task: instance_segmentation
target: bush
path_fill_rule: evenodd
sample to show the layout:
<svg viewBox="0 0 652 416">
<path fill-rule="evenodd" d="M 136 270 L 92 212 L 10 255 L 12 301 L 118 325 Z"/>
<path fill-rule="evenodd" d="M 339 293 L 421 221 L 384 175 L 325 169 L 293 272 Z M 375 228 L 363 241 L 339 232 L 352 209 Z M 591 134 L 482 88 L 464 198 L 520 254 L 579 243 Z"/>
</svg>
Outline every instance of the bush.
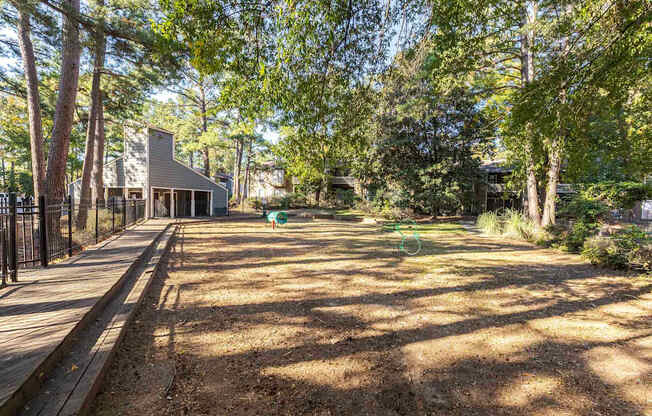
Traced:
<svg viewBox="0 0 652 416">
<path fill-rule="evenodd" d="M 635 182 L 600 182 L 602 183 L 593 184 L 586 187 L 580 192 L 584 198 L 602 201 L 612 209 L 633 209 L 635 202 L 652 199 L 652 184 L 648 184 Z"/>
<path fill-rule="evenodd" d="M 517 210 L 507 209 L 502 216 L 503 226 L 503 234 L 510 237 L 519 238 L 526 240 L 530 240 L 534 236 L 535 228 L 533 223 L 523 214 Z"/>
<path fill-rule="evenodd" d="M 376 217 L 380 217 L 391 220 L 398 220 L 412 217 L 414 213 L 412 210 L 393 206 L 387 201 L 384 203 L 377 206 L 372 202 L 366 200 L 358 199 L 354 201 L 354 208 L 358 210 Z"/>
<path fill-rule="evenodd" d="M 374 212 L 374 208 L 371 202 L 365 199 L 360 199 L 355 201 L 354 205 L 354 209 L 367 213 L 372 213 Z"/>
<path fill-rule="evenodd" d="M 496 212 L 486 212 L 479 215 L 477 219 L 477 226 L 484 232 L 488 234 L 494 235 L 498 235 L 502 234 L 502 222 L 499 216 Z"/>
<path fill-rule="evenodd" d="M 280 206 L 284 208 L 303 208 L 308 206 L 308 199 L 305 193 L 298 192 L 289 193 L 282 197 L 279 201 Z"/>
<path fill-rule="evenodd" d="M 631 226 L 611 237 L 594 237 L 587 239 L 583 246 L 581 255 L 593 264 L 622 269 L 632 269 L 643 270 L 648 272 L 652 271 L 652 240 L 646 233 L 636 226 Z"/>
<path fill-rule="evenodd" d="M 356 197 L 354 190 L 350 189 L 338 189 L 336 192 L 336 197 L 337 201 L 347 207 L 351 207 L 354 204 Z"/>
<path fill-rule="evenodd" d="M 517 210 L 507 209 L 501 214 L 494 212 L 486 212 L 478 216 L 477 225 L 481 230 L 487 234 L 494 235 L 503 235 L 512 238 L 518 238 L 526 240 L 530 240 L 534 237 L 535 231 L 534 225 L 524 214 Z"/>
<path fill-rule="evenodd" d="M 577 220 L 586 223 L 593 223 L 608 218 L 609 208 L 605 203 L 599 200 L 588 198 L 582 195 L 577 195 L 559 211 L 559 216 Z"/>
<path fill-rule="evenodd" d="M 597 232 L 598 227 L 596 223 L 593 223 L 581 221 L 575 221 L 569 231 L 568 231 L 562 235 L 561 244 L 561 248 L 568 252 L 578 253 L 582 248 L 586 239 L 593 235 Z"/>
</svg>

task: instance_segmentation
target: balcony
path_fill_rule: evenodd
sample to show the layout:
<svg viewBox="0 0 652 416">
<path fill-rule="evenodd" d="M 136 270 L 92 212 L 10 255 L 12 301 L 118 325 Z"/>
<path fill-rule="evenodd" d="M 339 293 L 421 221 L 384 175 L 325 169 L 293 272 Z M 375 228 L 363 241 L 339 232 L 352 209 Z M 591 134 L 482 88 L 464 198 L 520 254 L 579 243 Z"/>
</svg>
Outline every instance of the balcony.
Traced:
<svg viewBox="0 0 652 416">
<path fill-rule="evenodd" d="M 355 187 L 355 178 L 351 176 L 335 176 L 331 178 L 331 184 L 334 185 L 344 185 L 353 188 Z"/>
<path fill-rule="evenodd" d="M 494 183 L 489 183 L 487 191 L 489 193 L 504 193 L 507 189 L 506 184 Z M 557 194 L 569 194 L 575 192 L 572 184 L 557 184 Z"/>
<path fill-rule="evenodd" d="M 575 192 L 572 184 L 558 184 L 557 187 L 557 193 L 560 194 L 564 194 L 573 193 Z"/>
<path fill-rule="evenodd" d="M 503 184 L 491 183 L 489 184 L 488 185 L 488 193 L 504 193 L 506 190 L 506 184 Z"/>
<path fill-rule="evenodd" d="M 355 178 L 352 176 L 333 176 L 331 179 L 331 184 L 334 185 L 339 185 L 350 186 L 351 188 L 355 188 Z"/>
</svg>

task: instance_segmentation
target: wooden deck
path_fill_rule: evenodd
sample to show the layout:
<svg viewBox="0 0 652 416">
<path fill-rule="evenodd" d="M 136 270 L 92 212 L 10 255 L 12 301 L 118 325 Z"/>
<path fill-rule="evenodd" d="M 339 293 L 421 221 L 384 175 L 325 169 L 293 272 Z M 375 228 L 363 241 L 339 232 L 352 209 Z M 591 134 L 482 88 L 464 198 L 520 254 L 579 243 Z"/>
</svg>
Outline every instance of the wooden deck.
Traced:
<svg viewBox="0 0 652 416">
<path fill-rule="evenodd" d="M 91 311 L 116 284 L 136 260 L 165 228 L 171 220 L 149 220 L 104 243 L 66 261 L 49 267 L 20 275 L 20 281 L 0 290 L 0 410 L 11 400 L 27 380 L 42 380 L 46 375 L 40 373 L 43 363 L 52 358 L 64 341 L 74 342 L 70 335 Z"/>
</svg>

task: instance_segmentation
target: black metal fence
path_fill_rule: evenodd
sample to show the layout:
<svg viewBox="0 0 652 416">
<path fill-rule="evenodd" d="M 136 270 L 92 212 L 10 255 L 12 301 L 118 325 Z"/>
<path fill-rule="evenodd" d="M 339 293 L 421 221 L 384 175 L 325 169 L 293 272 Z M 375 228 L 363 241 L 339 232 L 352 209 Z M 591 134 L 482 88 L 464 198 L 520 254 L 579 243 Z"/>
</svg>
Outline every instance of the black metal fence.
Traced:
<svg viewBox="0 0 652 416">
<path fill-rule="evenodd" d="M 77 203 L 70 199 L 60 204 L 47 204 L 43 196 L 36 205 L 28 201 L 24 203 L 16 202 L 16 196 L 11 194 L 7 205 L 0 205 L 0 287 L 5 286 L 8 280 L 17 281 L 18 270 L 48 266 L 51 261 L 75 254 L 85 247 L 103 240 L 114 234 L 122 231 L 127 227 L 145 219 L 145 201 L 115 198 Z"/>
</svg>

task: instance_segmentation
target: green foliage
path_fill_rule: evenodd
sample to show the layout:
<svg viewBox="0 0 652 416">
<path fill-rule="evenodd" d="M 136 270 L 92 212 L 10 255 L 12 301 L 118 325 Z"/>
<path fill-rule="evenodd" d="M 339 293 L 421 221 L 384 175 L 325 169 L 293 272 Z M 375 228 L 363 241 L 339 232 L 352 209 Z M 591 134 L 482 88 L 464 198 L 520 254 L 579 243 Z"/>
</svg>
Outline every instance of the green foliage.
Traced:
<svg viewBox="0 0 652 416">
<path fill-rule="evenodd" d="M 354 203 L 354 208 L 356 211 L 360 211 L 374 217 L 379 217 L 390 220 L 399 220 L 413 217 L 414 212 L 408 208 L 392 205 L 388 199 L 378 198 L 376 200 L 370 201 L 362 199 L 356 199 Z"/>
<path fill-rule="evenodd" d="M 476 224 L 484 233 L 492 235 L 502 235 L 503 226 L 502 221 L 497 212 L 484 212 L 478 216 Z"/>
<path fill-rule="evenodd" d="M 575 220 L 569 225 L 550 225 L 544 230 L 535 234 L 535 243 L 541 246 L 557 248 L 566 252 L 579 253 L 583 246 L 585 241 L 596 234 L 599 228 L 599 224 L 594 222 L 589 222 L 582 220 Z"/>
<path fill-rule="evenodd" d="M 574 222 L 570 229 L 566 232 L 562 234 L 560 248 L 563 250 L 575 253 L 579 252 L 583 246 L 586 239 L 595 234 L 598 229 L 598 224 L 591 222 L 587 222 L 579 220 L 579 221 Z"/>
<path fill-rule="evenodd" d="M 308 206 L 307 196 L 301 192 L 296 192 L 292 193 L 289 193 L 278 199 L 278 205 L 282 208 L 288 209 L 289 208 L 304 208 Z"/>
<path fill-rule="evenodd" d="M 355 191 L 351 189 L 336 189 L 335 193 L 331 197 L 335 205 L 341 207 L 352 207 L 356 199 Z"/>
<path fill-rule="evenodd" d="M 652 239 L 643 231 L 634 225 L 610 237 L 594 237 L 586 240 L 582 249 L 582 256 L 591 262 L 592 264 L 615 268 L 643 270 L 648 272 L 652 271 Z"/>
<path fill-rule="evenodd" d="M 378 118 L 377 134 L 368 156 L 372 162 L 371 175 L 375 183 L 382 187 L 389 181 L 399 200 L 396 206 L 412 208 L 423 213 L 437 215 L 457 213 L 472 195 L 472 187 L 481 177 L 478 160 L 473 154 L 488 143 L 483 134 L 485 125 L 484 115 L 478 108 L 473 98 L 459 88 L 443 95 L 425 81 L 419 88 L 405 89 L 401 81 L 388 85 L 382 104 L 388 110 Z M 406 110 L 394 111 L 395 107 Z"/>
<path fill-rule="evenodd" d="M 603 202 L 613 209 L 631 209 L 636 202 L 652 199 L 652 184 L 639 183 L 635 182 L 602 182 L 589 185 L 580 192 L 585 199 L 591 199 Z"/>
<path fill-rule="evenodd" d="M 22 171 L 18 173 L 17 184 L 17 191 L 27 196 L 34 196 L 32 175 L 31 172 L 26 171 Z"/>
<path fill-rule="evenodd" d="M 535 234 L 535 228 L 533 223 L 521 212 L 517 210 L 508 209 L 501 213 L 493 212 L 487 212 L 483 213 L 478 216 L 476 224 L 484 233 L 492 235 L 501 235 L 510 238 L 516 238 L 526 240 L 531 240 Z"/>
<path fill-rule="evenodd" d="M 587 223 L 593 223 L 605 219 L 609 213 L 609 207 L 603 202 L 599 200 L 588 198 L 580 193 L 574 197 L 571 201 L 564 205 L 559 211 L 559 216 Z"/>
<path fill-rule="evenodd" d="M 262 201 L 262 200 L 256 197 L 249 197 L 251 198 L 247 198 L 245 202 L 247 206 L 253 208 L 257 210 L 261 210 L 263 208 Z"/>
<path fill-rule="evenodd" d="M 521 212 L 517 210 L 507 209 L 502 216 L 503 224 L 503 234 L 510 237 L 526 240 L 530 240 L 534 236 L 535 230 L 534 224 Z"/>
</svg>

